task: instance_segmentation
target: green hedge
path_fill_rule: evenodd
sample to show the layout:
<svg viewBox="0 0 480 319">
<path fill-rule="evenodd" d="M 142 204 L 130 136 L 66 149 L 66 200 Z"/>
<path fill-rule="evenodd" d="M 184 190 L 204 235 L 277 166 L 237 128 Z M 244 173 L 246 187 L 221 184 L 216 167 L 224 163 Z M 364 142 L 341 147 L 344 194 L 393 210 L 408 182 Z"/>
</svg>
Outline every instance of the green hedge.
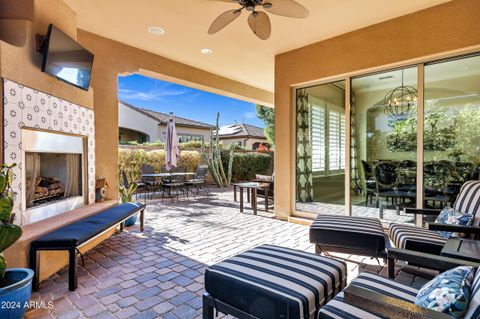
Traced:
<svg viewBox="0 0 480 319">
<path fill-rule="evenodd" d="M 273 157 L 271 153 L 243 152 L 235 152 L 232 167 L 232 181 L 243 181 L 250 180 L 254 179 L 256 174 L 265 174 L 269 173 L 269 170 Z M 228 168 L 229 158 L 229 151 L 225 150 L 222 153 L 222 163 L 226 172 Z"/>
<path fill-rule="evenodd" d="M 157 172 L 160 172 L 161 167 L 165 166 L 165 150 L 158 150 L 148 151 L 140 149 L 119 149 L 119 167 L 127 172 L 127 176 L 132 177 L 137 180 L 141 177 L 140 169 L 142 164 L 147 164 L 153 166 Z M 178 165 L 186 168 L 186 171 L 194 172 L 200 163 L 200 153 L 197 151 L 185 151 L 180 151 L 180 157 Z"/>
<path fill-rule="evenodd" d="M 242 181 L 254 179 L 255 174 L 264 174 L 268 173 L 273 157 L 271 153 L 237 152 L 234 155 L 232 174 L 232 181 Z M 126 170 L 127 176 L 131 176 L 135 179 L 140 179 L 140 168 L 142 164 L 147 164 L 152 165 L 158 173 L 161 167 L 165 165 L 165 154 L 164 150 L 157 150 L 149 151 L 141 149 L 119 149 L 119 168 Z M 180 155 L 179 166 L 185 167 L 187 171 L 194 172 L 201 161 L 200 152 L 195 150 L 190 151 L 182 150 Z M 229 151 L 225 149 L 222 153 L 222 163 L 227 173 L 229 159 Z"/>
</svg>

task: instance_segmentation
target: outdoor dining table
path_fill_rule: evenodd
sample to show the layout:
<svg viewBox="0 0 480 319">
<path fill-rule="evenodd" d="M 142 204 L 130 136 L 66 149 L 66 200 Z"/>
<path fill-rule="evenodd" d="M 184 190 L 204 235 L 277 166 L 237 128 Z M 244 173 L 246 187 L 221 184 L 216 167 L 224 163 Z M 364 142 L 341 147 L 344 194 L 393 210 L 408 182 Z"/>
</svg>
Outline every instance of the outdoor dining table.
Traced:
<svg viewBox="0 0 480 319">
<path fill-rule="evenodd" d="M 142 177 L 164 178 L 172 177 L 177 176 L 192 176 L 196 174 L 193 172 L 170 172 L 168 173 L 152 173 L 142 174 Z"/>
<path fill-rule="evenodd" d="M 164 172 L 162 173 L 146 173 L 141 175 L 143 179 L 144 178 L 165 179 L 178 176 L 183 176 L 187 177 L 189 176 L 193 176 L 196 174 L 193 172 Z M 171 196 L 171 190 L 169 187 L 168 192 L 168 196 Z"/>
<path fill-rule="evenodd" d="M 233 183 L 234 189 L 234 201 L 236 201 L 236 188 L 239 188 L 240 194 L 240 212 L 243 212 L 244 206 L 244 194 L 243 190 L 246 189 L 247 191 L 247 200 L 250 199 L 251 205 L 254 215 L 257 215 L 257 189 L 264 189 L 267 193 L 270 186 L 270 183 L 250 182 L 246 182 L 242 183 Z M 265 211 L 268 212 L 268 200 L 266 197 L 265 204 Z"/>
</svg>

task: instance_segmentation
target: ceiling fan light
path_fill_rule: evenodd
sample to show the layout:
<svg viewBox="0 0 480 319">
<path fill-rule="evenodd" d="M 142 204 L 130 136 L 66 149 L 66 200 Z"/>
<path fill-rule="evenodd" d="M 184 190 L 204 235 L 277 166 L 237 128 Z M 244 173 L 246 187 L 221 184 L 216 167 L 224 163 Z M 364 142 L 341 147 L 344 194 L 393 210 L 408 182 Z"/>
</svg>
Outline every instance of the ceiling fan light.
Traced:
<svg viewBox="0 0 480 319">
<path fill-rule="evenodd" d="M 248 11 L 254 11 L 255 7 L 254 5 L 248 5 L 244 8 Z"/>
<path fill-rule="evenodd" d="M 264 3 L 262 5 L 264 9 L 270 9 L 272 7 L 272 3 L 268 2 Z"/>
</svg>

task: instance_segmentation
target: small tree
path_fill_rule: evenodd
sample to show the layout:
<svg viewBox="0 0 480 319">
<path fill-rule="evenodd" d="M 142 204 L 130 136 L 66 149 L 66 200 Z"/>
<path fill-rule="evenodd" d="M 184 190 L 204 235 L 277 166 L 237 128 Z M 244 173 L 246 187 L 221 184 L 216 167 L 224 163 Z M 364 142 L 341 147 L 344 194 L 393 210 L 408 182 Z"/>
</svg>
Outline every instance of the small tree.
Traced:
<svg viewBox="0 0 480 319">
<path fill-rule="evenodd" d="M 274 147 L 275 141 L 274 125 L 275 123 L 275 112 L 273 108 L 260 105 L 256 105 L 256 109 L 257 115 L 259 118 L 263 120 L 266 126 L 264 129 L 264 133 L 267 139 L 267 140 L 272 147 Z"/>
</svg>

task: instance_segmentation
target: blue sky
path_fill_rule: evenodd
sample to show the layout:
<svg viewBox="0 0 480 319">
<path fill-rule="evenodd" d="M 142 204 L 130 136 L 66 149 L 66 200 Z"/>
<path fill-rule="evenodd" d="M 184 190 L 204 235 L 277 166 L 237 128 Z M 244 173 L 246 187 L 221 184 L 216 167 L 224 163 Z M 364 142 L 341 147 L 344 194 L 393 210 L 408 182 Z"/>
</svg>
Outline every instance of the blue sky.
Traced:
<svg viewBox="0 0 480 319">
<path fill-rule="evenodd" d="M 174 112 L 175 115 L 210 124 L 215 124 L 216 116 L 217 112 L 220 112 L 220 125 L 225 125 L 242 122 L 261 127 L 265 126 L 262 120 L 257 118 L 254 104 L 222 96 L 191 88 L 135 74 L 130 76 L 118 78 L 119 84 L 119 99 L 133 105 L 165 113 Z"/>
</svg>

